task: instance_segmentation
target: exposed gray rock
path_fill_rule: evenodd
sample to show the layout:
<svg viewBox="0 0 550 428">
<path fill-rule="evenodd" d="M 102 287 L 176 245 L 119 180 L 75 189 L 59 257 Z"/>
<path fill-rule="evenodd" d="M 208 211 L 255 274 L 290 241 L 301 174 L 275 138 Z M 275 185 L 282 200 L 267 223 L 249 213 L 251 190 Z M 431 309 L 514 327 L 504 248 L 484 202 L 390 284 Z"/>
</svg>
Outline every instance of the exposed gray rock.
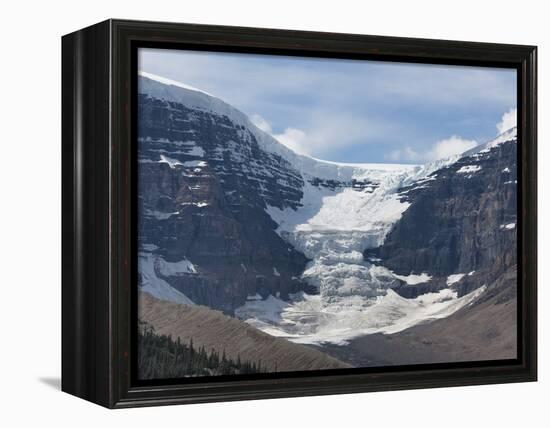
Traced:
<svg viewBox="0 0 550 428">
<path fill-rule="evenodd" d="M 511 266 L 516 264 L 517 196 L 517 143 L 514 139 L 488 150 L 469 154 L 455 163 L 432 174 L 433 179 L 401 189 L 401 197 L 412 204 L 391 230 L 382 246 L 376 249 L 365 251 L 365 257 L 381 258 L 380 263 L 401 275 L 426 272 L 433 277 L 432 281 L 416 285 L 404 285 L 395 290 L 405 297 L 412 297 L 447 286 L 445 279 L 450 274 L 475 272 L 463 278 L 456 286 L 461 296 L 485 284 L 489 284 Z"/>
<path fill-rule="evenodd" d="M 276 207 L 297 206 L 302 196 L 303 180 L 287 161 L 276 155 L 260 150 L 254 136 L 243 127 L 232 122 L 226 117 L 190 109 L 180 104 L 139 95 L 139 201 L 139 243 L 141 247 L 154 245 L 160 248 L 155 251 L 170 263 L 188 259 L 196 268 L 196 272 L 162 277 L 171 285 L 182 292 L 194 302 L 230 313 L 245 302 L 248 295 L 279 295 L 284 299 L 291 293 L 310 288 L 298 279 L 307 261 L 306 257 L 280 238 L 275 231 L 277 226 L 265 211 L 266 203 Z"/>
</svg>

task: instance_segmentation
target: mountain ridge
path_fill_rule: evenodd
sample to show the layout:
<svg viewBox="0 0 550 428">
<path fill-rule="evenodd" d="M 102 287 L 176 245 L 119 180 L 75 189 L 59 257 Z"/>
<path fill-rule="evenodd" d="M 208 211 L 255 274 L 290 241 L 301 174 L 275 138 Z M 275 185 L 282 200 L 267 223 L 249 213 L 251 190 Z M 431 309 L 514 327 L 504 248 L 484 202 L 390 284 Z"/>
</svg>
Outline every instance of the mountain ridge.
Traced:
<svg viewBox="0 0 550 428">
<path fill-rule="evenodd" d="M 379 315 L 390 322 L 394 313 L 408 313 L 416 323 L 426 320 L 425 300 L 456 311 L 484 285 L 478 273 L 474 283 L 465 272 L 436 272 L 440 276 L 432 281 L 432 273 L 416 269 L 407 270 L 390 262 L 385 266 L 376 261 L 380 254 L 366 251 L 381 248 L 411 207 L 419 203 L 413 196 L 442 180 L 438 172 L 451 170 L 462 179 L 477 174 L 477 169 L 459 172 L 461 155 L 419 166 L 399 165 L 385 168 L 371 164 L 351 165 L 322 161 L 295 153 L 258 128 L 241 112 L 223 101 L 198 90 L 175 86 L 140 76 L 138 83 L 140 212 L 140 285 L 159 297 L 166 284 L 193 302 L 236 315 L 263 330 L 274 332 L 284 320 L 284 331 L 277 331 L 293 340 L 335 340 L 332 330 L 323 331 L 326 314 L 337 314 L 331 321 L 347 329 L 344 338 L 360 324 L 368 331 L 374 320 L 370 313 L 383 310 L 376 304 L 388 294 L 391 301 Z M 477 148 L 471 156 L 489 157 L 509 143 L 498 138 Z M 402 297 L 392 296 L 390 290 L 396 290 Z M 403 297 L 418 300 L 409 302 Z"/>
<path fill-rule="evenodd" d="M 301 172 L 316 178 L 349 181 L 363 178 L 362 172 L 371 170 L 375 171 L 379 169 L 386 170 L 390 164 L 396 169 L 411 170 L 419 167 L 417 165 L 376 163 L 360 164 L 355 164 L 327 161 L 296 153 L 278 141 L 270 134 L 260 129 L 251 121 L 247 115 L 219 98 L 199 89 L 190 87 L 179 82 L 172 81 L 144 72 L 139 72 L 139 93 L 151 96 L 155 98 L 182 104 L 192 109 L 197 109 L 227 117 L 236 124 L 251 129 L 261 148 L 278 155 L 290 162 Z M 167 81 L 171 83 L 162 82 Z"/>
</svg>

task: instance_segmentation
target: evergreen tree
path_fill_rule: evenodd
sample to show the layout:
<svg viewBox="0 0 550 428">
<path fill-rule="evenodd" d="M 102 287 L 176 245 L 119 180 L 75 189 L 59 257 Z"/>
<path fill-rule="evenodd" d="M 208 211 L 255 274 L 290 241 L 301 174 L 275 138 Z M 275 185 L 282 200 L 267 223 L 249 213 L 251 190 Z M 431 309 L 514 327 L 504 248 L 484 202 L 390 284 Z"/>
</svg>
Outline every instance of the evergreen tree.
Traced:
<svg viewBox="0 0 550 428">
<path fill-rule="evenodd" d="M 224 348 L 221 358 L 218 352 L 212 348 L 208 353 L 203 345 L 196 349 L 192 339 L 190 340 L 188 345 L 183 344 L 179 337 L 174 340 L 169 336 L 156 334 L 153 328 L 144 323 L 140 323 L 138 341 L 138 358 L 137 358 L 139 377 L 143 379 L 175 378 L 191 376 L 207 376 L 245 374 L 262 372 L 261 361 L 256 362 L 242 361 L 239 354 L 236 361 L 228 357 Z"/>
</svg>

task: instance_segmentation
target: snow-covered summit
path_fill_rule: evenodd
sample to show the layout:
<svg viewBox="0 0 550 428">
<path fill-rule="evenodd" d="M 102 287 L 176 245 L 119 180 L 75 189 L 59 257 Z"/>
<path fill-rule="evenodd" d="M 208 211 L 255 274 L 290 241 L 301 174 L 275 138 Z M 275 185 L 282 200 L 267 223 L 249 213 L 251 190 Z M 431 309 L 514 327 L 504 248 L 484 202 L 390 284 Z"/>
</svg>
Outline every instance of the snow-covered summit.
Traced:
<svg viewBox="0 0 550 428">
<path fill-rule="evenodd" d="M 512 141 L 517 141 L 517 127 L 514 127 L 500 134 L 495 138 L 485 143 L 479 145 L 462 154 L 461 157 L 471 156 L 477 153 L 487 153 L 492 149 L 504 143 Z"/>
<path fill-rule="evenodd" d="M 286 160 L 303 175 L 328 180 L 336 180 L 341 181 L 378 179 L 387 172 L 398 173 L 417 171 L 420 167 L 415 165 L 395 164 L 355 164 L 326 161 L 299 154 L 293 151 L 281 143 L 272 136 L 258 128 L 247 115 L 224 101 L 206 92 L 188 85 L 148 73 L 139 71 L 138 92 L 159 99 L 179 103 L 189 108 L 209 112 L 221 116 L 227 116 L 234 124 L 243 126 L 251 132 L 262 149 L 280 156 Z"/>
<path fill-rule="evenodd" d="M 188 90 L 197 92 L 202 93 L 210 97 L 215 97 L 211 94 L 205 91 L 189 85 L 170 79 L 157 75 L 143 71 L 138 71 L 138 76 L 139 76 L 161 83 L 168 86 L 172 86 L 182 88 Z"/>
</svg>

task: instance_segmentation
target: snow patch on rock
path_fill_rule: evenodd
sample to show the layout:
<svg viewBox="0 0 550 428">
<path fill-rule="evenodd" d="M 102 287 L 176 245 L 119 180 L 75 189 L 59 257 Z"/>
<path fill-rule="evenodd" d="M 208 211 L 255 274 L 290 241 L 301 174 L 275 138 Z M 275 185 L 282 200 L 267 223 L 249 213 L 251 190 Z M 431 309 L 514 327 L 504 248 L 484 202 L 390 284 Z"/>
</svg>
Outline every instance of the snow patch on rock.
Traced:
<svg viewBox="0 0 550 428">
<path fill-rule="evenodd" d="M 146 252 L 140 252 L 138 255 L 138 271 L 141 277 L 140 286 L 141 291 L 146 292 L 150 294 L 158 299 L 170 301 L 177 303 L 192 305 L 194 304 L 188 297 L 171 286 L 164 280 L 158 276 L 159 270 L 163 269 L 159 265 L 159 261 L 162 266 L 162 257 Z M 166 265 L 163 266 L 166 270 Z"/>
<path fill-rule="evenodd" d="M 178 160 L 171 158 L 161 154 L 158 163 L 164 163 L 168 164 L 171 169 L 173 169 L 177 166 L 180 165 L 180 166 L 184 164 Z"/>
<path fill-rule="evenodd" d="M 453 274 L 448 276 L 446 282 L 447 285 L 450 286 L 460 281 L 466 274 L 462 273 L 458 273 L 460 274 Z M 468 274 L 470 277 L 473 273 L 473 271 Z"/>
<path fill-rule="evenodd" d="M 500 229 L 505 229 L 510 230 L 515 229 L 516 225 L 515 221 L 514 223 L 504 224 L 500 225 Z"/>
<path fill-rule="evenodd" d="M 185 259 L 178 262 L 168 262 L 161 257 L 157 257 L 157 268 L 162 276 L 178 276 L 182 274 L 196 274 L 197 270 L 194 264 L 189 261 L 190 260 Z"/>
<path fill-rule="evenodd" d="M 432 278 L 431 276 L 424 272 L 420 274 L 412 274 L 412 273 L 406 276 L 402 275 L 398 275 L 394 273 L 393 274 L 395 277 L 403 281 L 409 285 L 415 285 L 427 282 L 431 280 Z"/>
<path fill-rule="evenodd" d="M 460 174 L 464 174 L 473 173 L 478 171 L 481 170 L 481 166 L 477 165 L 466 165 L 464 166 L 463 166 L 459 169 L 456 172 Z"/>
</svg>

